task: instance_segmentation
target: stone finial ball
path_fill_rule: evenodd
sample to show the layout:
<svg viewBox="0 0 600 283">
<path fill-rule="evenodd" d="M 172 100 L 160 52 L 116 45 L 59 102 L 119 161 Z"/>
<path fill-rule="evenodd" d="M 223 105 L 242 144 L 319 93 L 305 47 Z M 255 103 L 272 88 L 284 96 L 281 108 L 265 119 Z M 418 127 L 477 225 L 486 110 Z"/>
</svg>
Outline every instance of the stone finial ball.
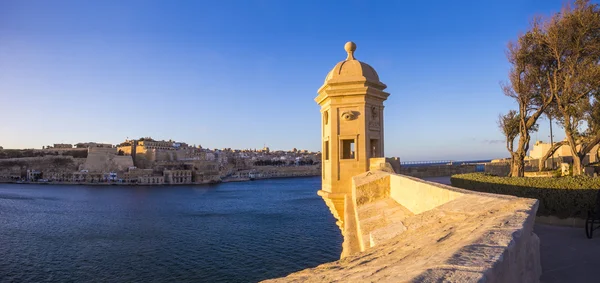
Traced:
<svg viewBox="0 0 600 283">
<path fill-rule="evenodd" d="M 354 42 L 350 41 L 345 44 L 344 49 L 348 52 L 354 52 L 356 49 L 356 44 Z"/>
</svg>

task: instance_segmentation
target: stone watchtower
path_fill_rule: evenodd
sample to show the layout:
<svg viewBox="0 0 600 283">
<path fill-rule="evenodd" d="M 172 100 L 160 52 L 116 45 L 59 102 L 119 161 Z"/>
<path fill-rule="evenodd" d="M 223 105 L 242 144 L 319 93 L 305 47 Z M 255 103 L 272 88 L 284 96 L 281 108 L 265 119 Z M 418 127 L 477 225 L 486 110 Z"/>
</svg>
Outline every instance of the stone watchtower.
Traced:
<svg viewBox="0 0 600 283">
<path fill-rule="evenodd" d="M 325 201 L 338 221 L 338 226 L 343 229 L 344 213 L 344 197 L 351 197 L 352 183 L 352 177 L 368 171 L 370 167 L 369 158 L 384 157 L 383 138 L 383 103 L 390 94 L 383 91 L 387 86 L 380 81 L 377 73 L 371 66 L 355 59 L 354 54 L 357 45 L 352 42 L 347 42 L 344 47 L 347 53 L 346 60 L 339 62 L 328 74 L 323 85 L 318 91 L 318 95 L 314 100 L 321 106 L 322 126 L 322 188 L 318 193 Z"/>
</svg>

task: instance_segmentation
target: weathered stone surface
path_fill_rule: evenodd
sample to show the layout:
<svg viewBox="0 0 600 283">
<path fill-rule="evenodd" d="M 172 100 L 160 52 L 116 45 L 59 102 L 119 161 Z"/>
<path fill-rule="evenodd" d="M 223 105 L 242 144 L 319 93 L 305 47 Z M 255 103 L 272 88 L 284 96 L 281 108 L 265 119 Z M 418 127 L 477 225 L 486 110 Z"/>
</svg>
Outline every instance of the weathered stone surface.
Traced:
<svg viewBox="0 0 600 283">
<path fill-rule="evenodd" d="M 402 282 L 410 281 L 429 282 L 537 282 L 541 273 L 541 267 L 539 259 L 539 238 L 532 232 L 537 206 L 537 200 L 498 195 L 471 192 L 403 176 L 395 175 L 390 178 L 406 178 L 401 183 L 405 186 L 390 190 L 408 190 L 434 192 L 439 189 L 439 196 L 448 196 L 448 201 L 438 197 L 440 205 L 413 215 L 405 213 L 396 218 L 390 217 L 395 213 L 389 213 L 402 204 L 390 205 L 391 198 L 380 198 L 358 206 L 357 225 L 359 229 L 372 230 L 371 237 L 381 237 L 380 242 L 374 241 L 374 246 L 367 245 L 364 251 L 352 254 L 341 260 L 291 274 L 287 277 L 273 280 L 271 282 Z M 385 235 L 394 235 L 393 237 L 386 239 Z M 372 209 L 379 208 L 379 214 Z M 420 197 L 418 192 L 411 195 Z M 382 177 L 372 182 L 386 178 Z M 405 199 L 400 201 L 411 202 Z"/>
</svg>

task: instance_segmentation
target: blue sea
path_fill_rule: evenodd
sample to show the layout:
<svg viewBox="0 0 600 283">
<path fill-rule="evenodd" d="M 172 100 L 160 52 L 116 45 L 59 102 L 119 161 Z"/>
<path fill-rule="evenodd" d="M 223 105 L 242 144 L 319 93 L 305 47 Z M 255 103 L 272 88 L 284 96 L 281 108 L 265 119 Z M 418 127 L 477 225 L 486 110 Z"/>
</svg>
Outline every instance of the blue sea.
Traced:
<svg viewBox="0 0 600 283">
<path fill-rule="evenodd" d="M 320 197 L 315 194 L 321 185 L 320 176 L 307 178 L 277 179 L 199 186 L 175 186 L 153 187 L 131 186 L 73 186 L 0 184 L 0 282 L 253 282 L 276 277 L 338 259 L 341 252 L 342 237 L 333 217 Z"/>
</svg>

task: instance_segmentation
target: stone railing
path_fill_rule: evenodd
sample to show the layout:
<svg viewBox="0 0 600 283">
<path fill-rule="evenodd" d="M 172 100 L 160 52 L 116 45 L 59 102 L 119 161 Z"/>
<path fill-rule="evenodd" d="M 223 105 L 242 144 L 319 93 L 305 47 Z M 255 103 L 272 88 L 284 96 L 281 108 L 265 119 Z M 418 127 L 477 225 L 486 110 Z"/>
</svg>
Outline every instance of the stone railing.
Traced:
<svg viewBox="0 0 600 283">
<path fill-rule="evenodd" d="M 286 277 L 272 280 L 278 282 L 404 282 L 408 281 L 447 282 L 538 282 L 541 271 L 539 252 L 539 239 L 532 231 L 538 204 L 538 200 L 474 192 L 382 171 L 370 171 L 353 178 L 352 196 L 344 197 L 345 206 L 344 237 L 343 252 L 341 260 L 291 274 Z"/>
</svg>

